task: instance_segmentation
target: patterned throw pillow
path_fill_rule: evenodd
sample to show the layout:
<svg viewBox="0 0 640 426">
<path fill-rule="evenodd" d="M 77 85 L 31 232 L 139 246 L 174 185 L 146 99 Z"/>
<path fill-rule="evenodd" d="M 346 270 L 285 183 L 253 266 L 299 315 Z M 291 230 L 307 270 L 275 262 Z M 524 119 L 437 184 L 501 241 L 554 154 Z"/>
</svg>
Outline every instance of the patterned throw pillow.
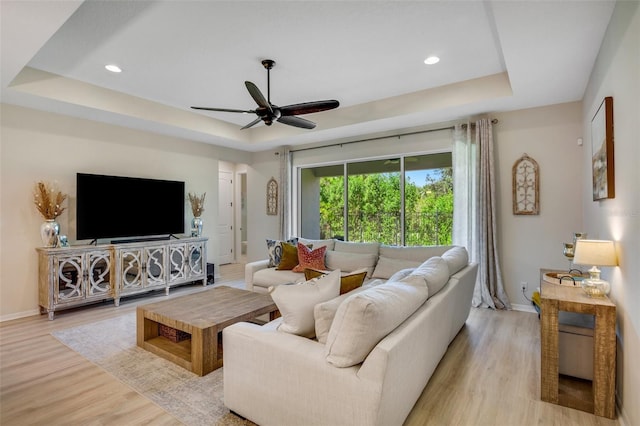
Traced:
<svg viewBox="0 0 640 426">
<path fill-rule="evenodd" d="M 281 260 L 282 254 L 282 244 L 284 242 L 280 240 L 266 239 L 268 253 L 269 259 L 268 267 L 274 267 L 278 266 Z M 286 241 L 288 243 L 289 243 L 297 246 L 298 238 L 293 238 Z"/>
<path fill-rule="evenodd" d="M 298 243 L 297 247 L 298 251 L 298 260 L 299 264 L 295 267 L 293 269 L 294 272 L 304 272 L 305 268 L 316 269 L 326 269 L 324 257 L 327 247 L 323 246 L 313 250 L 304 245 L 305 244 Z"/>
</svg>

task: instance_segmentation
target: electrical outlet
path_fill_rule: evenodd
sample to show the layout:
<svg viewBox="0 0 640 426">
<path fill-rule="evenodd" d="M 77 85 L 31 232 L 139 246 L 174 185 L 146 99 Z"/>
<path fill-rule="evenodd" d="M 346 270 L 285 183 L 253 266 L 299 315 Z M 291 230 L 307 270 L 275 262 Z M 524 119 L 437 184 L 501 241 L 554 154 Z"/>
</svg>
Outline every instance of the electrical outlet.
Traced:
<svg viewBox="0 0 640 426">
<path fill-rule="evenodd" d="M 525 281 L 522 281 L 521 283 L 521 287 L 523 292 L 527 291 L 528 285 L 529 284 Z"/>
</svg>

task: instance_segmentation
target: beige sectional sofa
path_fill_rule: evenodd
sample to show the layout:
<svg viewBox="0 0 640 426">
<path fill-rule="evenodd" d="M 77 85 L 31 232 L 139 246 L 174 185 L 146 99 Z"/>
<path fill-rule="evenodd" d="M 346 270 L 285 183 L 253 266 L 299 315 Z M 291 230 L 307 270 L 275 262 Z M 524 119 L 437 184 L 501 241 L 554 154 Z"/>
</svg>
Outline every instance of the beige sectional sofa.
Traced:
<svg viewBox="0 0 640 426">
<path fill-rule="evenodd" d="M 362 243 L 346 242 L 335 240 L 313 240 L 299 237 L 298 241 L 315 249 L 321 246 L 327 246 L 325 257 L 326 267 L 330 270 L 339 269 L 344 273 L 365 269 L 368 271 L 367 280 L 377 279 L 388 280 L 394 273 L 407 268 L 415 268 L 428 258 L 441 255 L 454 246 L 416 246 L 406 247 L 382 245 L 378 243 Z M 286 283 L 295 283 L 304 281 L 304 274 L 300 272 L 294 272 L 290 270 L 278 270 L 272 267 L 268 267 L 269 259 L 247 263 L 245 267 L 245 283 L 248 290 L 259 292 L 267 292 L 269 287 Z"/>
<path fill-rule="evenodd" d="M 446 350 L 468 317 L 478 265 L 469 262 L 465 249 L 458 247 L 391 247 L 378 245 L 377 259 L 372 268 L 370 281 L 361 288 L 315 305 L 312 314 L 315 318 L 315 339 L 278 330 L 285 319 L 279 318 L 262 326 L 250 323 L 238 323 L 224 329 L 224 401 L 229 409 L 261 426 L 276 425 L 401 425 L 419 397 Z M 282 274 L 291 271 L 269 271 L 255 264 L 247 267 L 247 285 L 254 290 L 265 291 L 269 281 L 272 285 L 301 280 L 300 275 Z M 371 248 L 336 241 L 332 251 L 337 252 L 343 267 L 363 266 L 349 263 Z"/>
</svg>

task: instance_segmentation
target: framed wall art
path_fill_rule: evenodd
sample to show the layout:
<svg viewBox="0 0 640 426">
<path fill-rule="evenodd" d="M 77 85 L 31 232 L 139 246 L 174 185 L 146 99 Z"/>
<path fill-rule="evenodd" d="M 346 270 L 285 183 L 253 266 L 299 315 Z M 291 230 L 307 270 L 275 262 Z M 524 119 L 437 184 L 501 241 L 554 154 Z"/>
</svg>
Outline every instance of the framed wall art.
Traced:
<svg viewBox="0 0 640 426">
<path fill-rule="evenodd" d="M 536 161 L 525 153 L 522 157 L 515 162 L 512 169 L 513 215 L 535 215 L 539 214 L 539 168 Z"/>
<path fill-rule="evenodd" d="M 266 211 L 267 215 L 278 215 L 278 184 L 276 180 L 272 177 L 267 183 L 266 196 Z"/>
<path fill-rule="evenodd" d="M 613 97 L 605 97 L 594 116 L 591 122 L 592 169 L 593 189 L 593 201 L 615 197 L 614 142 L 613 113 Z"/>
</svg>

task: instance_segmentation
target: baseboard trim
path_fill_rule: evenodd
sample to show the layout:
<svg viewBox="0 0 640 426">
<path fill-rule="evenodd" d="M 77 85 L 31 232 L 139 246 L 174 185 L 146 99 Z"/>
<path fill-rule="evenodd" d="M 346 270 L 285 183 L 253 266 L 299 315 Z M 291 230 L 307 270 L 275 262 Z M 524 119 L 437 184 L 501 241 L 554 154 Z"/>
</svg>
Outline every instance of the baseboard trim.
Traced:
<svg viewBox="0 0 640 426">
<path fill-rule="evenodd" d="M 513 310 L 527 312 L 533 313 L 537 314 L 538 313 L 532 305 L 514 304 L 511 305 L 511 306 Z"/>
<path fill-rule="evenodd" d="M 626 413 L 622 405 L 622 402 L 619 396 L 618 392 L 616 392 L 616 403 L 617 419 L 620 426 L 625 426 L 630 425 L 627 418 Z"/>
<path fill-rule="evenodd" d="M 0 322 L 3 322 L 37 315 L 41 314 L 39 313 L 41 312 L 37 309 L 34 310 L 26 311 L 10 314 L 0 316 Z"/>
</svg>

